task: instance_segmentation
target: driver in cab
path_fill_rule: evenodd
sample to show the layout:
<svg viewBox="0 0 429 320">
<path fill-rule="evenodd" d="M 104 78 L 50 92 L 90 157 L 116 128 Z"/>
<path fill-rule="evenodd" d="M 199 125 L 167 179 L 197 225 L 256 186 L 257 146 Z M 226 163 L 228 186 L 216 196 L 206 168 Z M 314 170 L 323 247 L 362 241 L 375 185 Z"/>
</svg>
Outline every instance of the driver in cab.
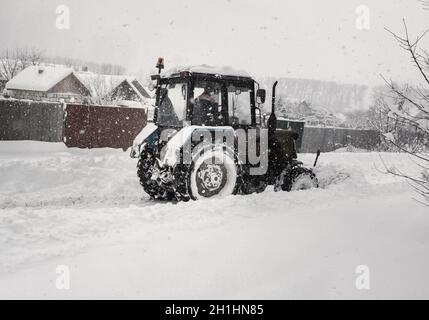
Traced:
<svg viewBox="0 0 429 320">
<path fill-rule="evenodd" d="M 203 92 L 195 99 L 195 107 L 194 111 L 193 124 L 200 125 L 209 125 L 214 124 L 217 117 L 218 111 L 219 106 L 215 98 L 211 95 L 212 89 L 206 85 Z"/>
</svg>

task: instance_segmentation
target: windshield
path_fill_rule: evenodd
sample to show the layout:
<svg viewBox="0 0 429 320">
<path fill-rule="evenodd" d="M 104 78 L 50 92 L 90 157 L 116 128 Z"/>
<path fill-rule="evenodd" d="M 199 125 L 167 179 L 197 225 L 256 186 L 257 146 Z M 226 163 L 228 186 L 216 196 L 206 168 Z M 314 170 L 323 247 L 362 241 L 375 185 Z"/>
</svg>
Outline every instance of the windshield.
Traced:
<svg viewBox="0 0 429 320">
<path fill-rule="evenodd" d="M 162 126 L 177 127 L 181 127 L 186 116 L 186 108 L 187 86 L 185 83 L 168 83 L 166 84 L 162 84 L 161 87 L 159 105 L 158 120 L 158 124 Z"/>
<path fill-rule="evenodd" d="M 194 94 L 193 98 L 191 102 L 193 106 L 193 111 L 192 124 L 199 125 L 220 125 L 224 123 L 224 116 L 222 113 L 222 84 L 220 83 L 209 81 L 196 81 L 194 89 Z"/>
<path fill-rule="evenodd" d="M 251 123 L 251 107 L 250 109 L 251 101 L 251 91 L 249 88 L 236 86 L 232 84 L 228 86 L 228 96 L 229 114 L 230 122 L 233 124 L 240 124 L 247 125 Z"/>
</svg>

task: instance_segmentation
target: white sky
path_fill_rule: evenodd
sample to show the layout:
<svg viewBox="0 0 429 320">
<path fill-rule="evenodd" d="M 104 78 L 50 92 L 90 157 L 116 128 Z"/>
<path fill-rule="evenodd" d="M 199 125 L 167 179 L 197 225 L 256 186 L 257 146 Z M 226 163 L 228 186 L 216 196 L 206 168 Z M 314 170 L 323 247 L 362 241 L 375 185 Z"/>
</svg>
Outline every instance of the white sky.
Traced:
<svg viewBox="0 0 429 320">
<path fill-rule="evenodd" d="M 429 11 L 424 11 L 418 0 L 310 0 L 246 0 L 164 0 L 160 1 L 134 0 L 39 0 L 17 1 L 0 0 L 0 50 L 21 46 L 34 46 L 45 50 L 46 55 L 68 56 L 96 62 L 116 63 L 124 65 L 130 73 L 149 72 L 159 56 L 165 57 L 166 66 L 196 64 L 227 65 L 246 70 L 256 76 L 282 76 L 374 85 L 381 83 L 380 73 L 398 80 L 413 81 L 416 77 L 407 57 L 397 46 L 384 27 L 400 33 L 404 17 L 408 22 L 410 33 L 417 35 L 429 28 Z M 62 4 L 70 6 L 71 30 L 58 30 L 55 26 L 56 17 L 55 8 Z M 363 4 L 370 8 L 370 30 L 362 31 L 355 27 L 356 7 Z"/>
</svg>

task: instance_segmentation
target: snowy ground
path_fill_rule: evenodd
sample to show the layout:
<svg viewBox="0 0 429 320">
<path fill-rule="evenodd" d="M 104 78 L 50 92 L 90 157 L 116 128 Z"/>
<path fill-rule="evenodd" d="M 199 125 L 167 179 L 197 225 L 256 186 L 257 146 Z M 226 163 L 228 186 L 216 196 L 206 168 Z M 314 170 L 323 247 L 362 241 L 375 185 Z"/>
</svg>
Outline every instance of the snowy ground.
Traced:
<svg viewBox="0 0 429 320">
<path fill-rule="evenodd" d="M 429 298 L 429 209 L 412 199 L 415 195 L 408 184 L 399 178 L 381 173 L 376 168 L 382 169 L 381 156 L 388 165 L 416 172 L 418 168 L 404 155 L 392 154 L 335 152 L 321 155 L 318 171 L 323 189 L 286 193 L 269 190 L 262 194 L 246 196 L 232 196 L 222 200 L 207 200 L 180 204 L 152 202 L 143 194 L 135 174 L 135 162 L 125 152 L 114 150 L 80 150 L 66 149 L 60 144 L 28 142 L 0 142 L 0 298 L 80 298 L 209 299 L 362 298 Z M 370 290 L 357 290 L 355 268 L 364 264 L 370 269 Z M 60 264 L 70 268 L 70 290 L 56 289 L 56 269 Z M 307 164 L 312 164 L 315 155 L 300 155 Z"/>
</svg>

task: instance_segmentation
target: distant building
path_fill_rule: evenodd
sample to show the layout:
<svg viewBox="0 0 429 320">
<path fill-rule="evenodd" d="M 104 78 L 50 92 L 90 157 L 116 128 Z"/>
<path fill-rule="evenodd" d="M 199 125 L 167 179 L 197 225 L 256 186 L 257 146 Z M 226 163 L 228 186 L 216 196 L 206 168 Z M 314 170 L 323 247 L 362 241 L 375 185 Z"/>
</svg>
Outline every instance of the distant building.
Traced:
<svg viewBox="0 0 429 320">
<path fill-rule="evenodd" d="M 140 83 L 136 78 L 130 76 L 114 75 L 104 75 L 91 72 L 75 72 L 76 76 L 80 79 L 91 92 L 91 102 L 97 104 L 105 104 L 128 105 L 128 102 L 135 102 L 143 104 L 146 100 L 152 98 L 148 92 Z"/>
<path fill-rule="evenodd" d="M 320 106 L 313 106 L 309 103 L 304 100 L 300 101 L 295 99 L 284 99 L 280 98 L 278 105 L 279 105 L 278 112 L 279 116 L 284 117 L 295 120 L 301 120 L 305 121 L 306 125 L 311 126 L 335 127 L 339 127 L 343 126 L 344 119 L 343 119 L 336 115 L 331 113 L 330 111 Z"/>
<path fill-rule="evenodd" d="M 151 98 L 148 92 L 140 83 L 137 79 L 130 78 L 128 77 L 118 86 L 112 91 L 112 96 L 115 97 L 120 98 L 124 100 L 134 101 Z"/>
<path fill-rule="evenodd" d="M 91 95 L 88 89 L 74 73 L 73 69 L 59 66 L 29 66 L 18 74 L 6 84 L 6 88 L 10 97 L 18 99 L 26 99 L 40 101 L 49 101 L 56 102 L 60 101 L 81 103 Z"/>
<path fill-rule="evenodd" d="M 104 75 L 86 71 L 76 71 L 72 68 L 56 65 L 45 66 L 32 66 L 28 67 L 19 73 L 12 79 L 6 83 L 7 94 L 10 98 L 42 101 L 76 103 L 89 103 L 99 105 L 115 105 L 128 107 L 131 106 L 135 107 L 146 105 L 151 96 L 148 89 L 147 91 L 136 78 L 130 76 L 108 75 Z"/>
</svg>

